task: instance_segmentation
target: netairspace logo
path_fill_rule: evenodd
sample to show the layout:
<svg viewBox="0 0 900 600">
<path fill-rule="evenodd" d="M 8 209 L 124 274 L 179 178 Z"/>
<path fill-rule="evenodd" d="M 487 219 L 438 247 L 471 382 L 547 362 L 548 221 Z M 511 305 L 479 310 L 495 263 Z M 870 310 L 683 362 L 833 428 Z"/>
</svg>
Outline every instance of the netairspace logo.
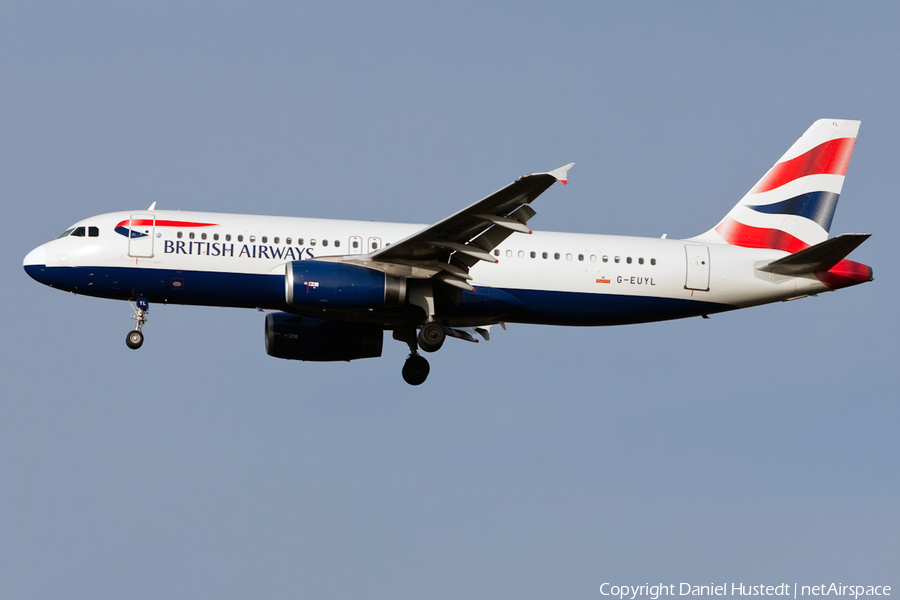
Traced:
<svg viewBox="0 0 900 600">
<path fill-rule="evenodd" d="M 862 596 L 891 596 L 891 587 L 882 585 L 846 585 L 839 583 L 807 585 L 783 583 L 776 585 L 762 585 L 738 583 L 731 583 L 694 585 L 689 583 L 644 585 L 636 586 L 603 583 L 600 587 L 600 595 L 617 597 L 621 600 L 635 600 L 639 597 L 647 597 L 651 600 L 657 600 L 663 596 L 777 596 L 797 598 L 807 596 L 838 596 L 853 597 L 855 600 Z"/>
</svg>

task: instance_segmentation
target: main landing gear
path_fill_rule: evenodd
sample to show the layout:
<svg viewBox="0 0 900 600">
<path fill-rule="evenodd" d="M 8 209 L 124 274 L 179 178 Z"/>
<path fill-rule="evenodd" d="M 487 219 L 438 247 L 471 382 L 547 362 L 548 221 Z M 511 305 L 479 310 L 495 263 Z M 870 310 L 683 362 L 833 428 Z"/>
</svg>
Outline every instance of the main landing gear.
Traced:
<svg viewBox="0 0 900 600">
<path fill-rule="evenodd" d="M 409 384 L 415 386 L 422 384 L 427 378 L 430 368 L 428 361 L 419 354 L 419 349 L 425 352 L 434 352 L 441 348 L 446 338 L 446 333 L 443 326 L 433 321 L 424 324 L 417 336 L 414 326 L 410 326 L 401 330 L 395 330 L 394 338 L 407 342 L 410 349 L 410 354 L 403 366 L 402 373 L 403 379 Z"/>
<path fill-rule="evenodd" d="M 137 350 L 142 346 L 144 339 L 143 334 L 141 330 L 147 320 L 147 316 L 149 311 L 149 301 L 145 298 L 138 298 L 133 306 L 134 312 L 132 318 L 136 323 L 136 328 L 128 333 L 126 337 L 126 345 L 131 349 Z"/>
<path fill-rule="evenodd" d="M 421 329 L 417 337 L 418 346 L 424 351 L 431 353 L 440 349 L 446 339 L 446 335 L 443 326 L 433 321 L 425 324 Z"/>
<path fill-rule="evenodd" d="M 403 379 L 409 384 L 415 386 L 419 385 L 425 381 L 430 371 L 430 367 L 428 361 L 423 357 L 414 351 L 407 359 L 403 366 L 402 373 Z"/>
</svg>

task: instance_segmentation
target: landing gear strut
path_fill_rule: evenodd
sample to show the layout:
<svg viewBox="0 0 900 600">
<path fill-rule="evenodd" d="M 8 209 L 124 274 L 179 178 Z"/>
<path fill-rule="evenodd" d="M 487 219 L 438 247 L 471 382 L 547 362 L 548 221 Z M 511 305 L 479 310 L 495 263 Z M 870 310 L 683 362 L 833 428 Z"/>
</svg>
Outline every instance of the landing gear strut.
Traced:
<svg viewBox="0 0 900 600">
<path fill-rule="evenodd" d="M 410 350 L 410 353 L 403 367 L 402 372 L 403 379 L 409 384 L 415 386 L 422 384 L 426 379 L 430 371 L 430 367 L 428 361 L 418 353 L 419 349 L 415 327 L 411 325 L 394 328 L 394 338 L 407 344 Z"/>
<path fill-rule="evenodd" d="M 136 350 L 142 346 L 144 339 L 141 329 L 147 321 L 147 317 L 149 310 L 149 301 L 145 298 L 138 298 L 133 306 L 134 312 L 132 318 L 136 324 L 135 329 L 129 332 L 126 338 L 126 345 L 131 349 Z"/>
</svg>

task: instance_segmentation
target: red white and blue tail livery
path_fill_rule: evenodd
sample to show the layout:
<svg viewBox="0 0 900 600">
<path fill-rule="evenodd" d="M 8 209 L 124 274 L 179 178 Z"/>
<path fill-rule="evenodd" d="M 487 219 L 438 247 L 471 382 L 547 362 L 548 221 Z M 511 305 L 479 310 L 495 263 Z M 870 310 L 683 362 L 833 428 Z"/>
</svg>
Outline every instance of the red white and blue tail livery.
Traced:
<svg viewBox="0 0 900 600">
<path fill-rule="evenodd" d="M 154 208 L 98 215 L 76 223 L 56 239 L 34 249 L 24 259 L 25 272 L 41 283 L 70 292 L 133 302 L 135 326 L 125 340 L 132 349 L 141 347 L 150 304 L 163 303 L 257 308 L 266 309 L 266 352 L 278 358 L 314 361 L 344 361 L 381 356 L 386 330 L 411 349 L 402 374 L 408 384 L 423 384 L 431 367 L 419 351 L 436 352 L 449 337 L 472 342 L 489 339 L 492 326 L 521 323 L 586 326 L 638 323 L 699 316 L 821 293 L 873 280 L 871 267 L 846 259 L 869 235 L 851 234 L 828 237 L 859 127 L 859 121 L 825 119 L 816 121 L 719 223 L 702 235 L 686 240 L 532 231 L 533 202 L 556 181 L 567 183 L 571 164 L 552 171 L 525 176 L 481 200 L 432 225 L 335 220 L 159 210 Z"/>
<path fill-rule="evenodd" d="M 730 244 L 754 248 L 767 248 L 794 252 L 826 240 L 837 204 L 859 128 L 859 121 L 823 119 L 814 123 L 727 215 L 706 237 L 717 238 Z"/>
</svg>

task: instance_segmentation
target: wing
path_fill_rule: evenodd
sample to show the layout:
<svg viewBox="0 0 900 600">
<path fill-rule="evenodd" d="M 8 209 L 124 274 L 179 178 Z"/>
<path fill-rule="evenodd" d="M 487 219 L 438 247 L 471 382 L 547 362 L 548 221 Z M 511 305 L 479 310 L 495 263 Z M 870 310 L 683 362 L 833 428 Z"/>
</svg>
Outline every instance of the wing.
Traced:
<svg viewBox="0 0 900 600">
<path fill-rule="evenodd" d="M 464 209 L 408 237 L 365 257 L 366 261 L 404 265 L 420 269 L 455 287 L 470 289 L 468 269 L 479 261 L 498 262 L 490 252 L 514 232 L 531 233 L 526 223 L 536 214 L 529 204 L 556 181 L 567 183 L 567 174 L 573 163 L 550 172 L 526 175 L 507 186 Z"/>
</svg>

